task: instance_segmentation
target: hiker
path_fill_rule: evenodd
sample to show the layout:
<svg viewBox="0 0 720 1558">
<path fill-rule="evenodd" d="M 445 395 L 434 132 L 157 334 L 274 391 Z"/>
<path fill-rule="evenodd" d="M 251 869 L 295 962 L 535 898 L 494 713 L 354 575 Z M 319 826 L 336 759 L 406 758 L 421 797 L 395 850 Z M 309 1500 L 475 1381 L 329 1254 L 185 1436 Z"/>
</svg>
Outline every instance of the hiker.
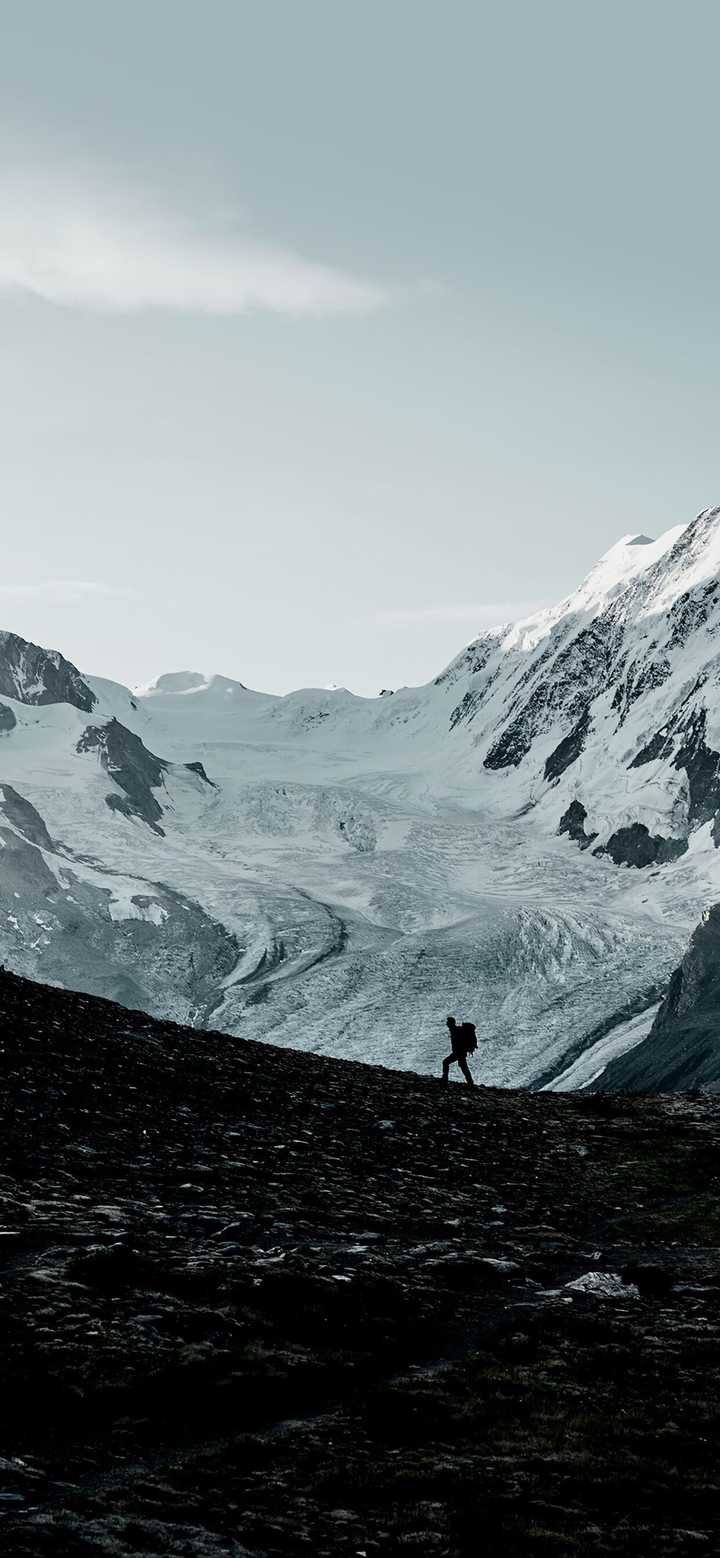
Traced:
<svg viewBox="0 0 720 1558">
<path fill-rule="evenodd" d="M 475 1026 L 471 1023 L 457 1024 L 455 1017 L 448 1016 L 447 1021 L 452 1049 L 450 1054 L 442 1061 L 442 1080 L 446 1085 L 449 1080 L 449 1068 L 452 1063 L 457 1062 L 468 1085 L 475 1085 L 467 1063 L 467 1055 L 478 1047 Z"/>
</svg>

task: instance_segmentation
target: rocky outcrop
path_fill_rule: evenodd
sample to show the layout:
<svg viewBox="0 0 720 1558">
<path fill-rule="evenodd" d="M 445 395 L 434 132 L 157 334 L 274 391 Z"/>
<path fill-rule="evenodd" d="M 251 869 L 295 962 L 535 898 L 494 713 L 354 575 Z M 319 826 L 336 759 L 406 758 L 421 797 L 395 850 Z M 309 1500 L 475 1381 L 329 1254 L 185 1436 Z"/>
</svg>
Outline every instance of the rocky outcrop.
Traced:
<svg viewBox="0 0 720 1558">
<path fill-rule="evenodd" d="M 3 958 L 22 974 L 95 994 L 107 995 L 127 1006 L 202 1024 L 224 996 L 226 979 L 236 967 L 242 953 L 236 936 L 206 913 L 200 904 L 167 886 L 123 878 L 115 894 L 115 875 L 103 876 L 84 863 L 81 876 L 73 866 L 71 852 L 52 840 L 37 810 L 7 784 L 0 787 L 0 923 L 3 929 Z"/>
<path fill-rule="evenodd" d="M 0 694 L 25 704 L 36 705 L 67 703 L 90 714 L 96 702 L 95 696 L 84 681 L 78 670 L 57 651 L 50 651 L 31 643 L 12 633 L 0 631 Z"/>
<path fill-rule="evenodd" d="M 630 769 L 639 768 L 657 760 L 665 758 L 671 754 L 673 747 L 673 739 L 666 728 L 655 733 L 644 745 L 628 765 Z"/>
<path fill-rule="evenodd" d="M 158 823 L 164 812 L 152 790 L 162 787 L 164 774 L 170 765 L 149 751 L 138 736 L 128 730 L 115 717 L 102 726 L 91 726 L 86 729 L 77 745 L 78 753 L 97 751 L 103 768 L 124 793 L 113 792 L 106 797 L 107 806 L 129 817 L 138 816 L 159 835 L 164 836 L 164 831 Z"/>
<path fill-rule="evenodd" d="M 608 855 L 614 864 L 642 868 L 652 865 L 663 864 L 678 858 L 688 850 L 688 838 L 668 838 L 659 834 L 651 835 L 646 825 L 636 822 L 614 832 L 604 846 L 599 846 L 593 853 Z"/>
<path fill-rule="evenodd" d="M 672 976 L 667 993 L 646 1039 L 634 1049 L 610 1064 L 602 1078 L 603 1091 L 687 1091 L 700 1088 L 720 1093 L 720 908 L 719 904 L 707 910 L 692 937 L 685 957 Z"/>
<path fill-rule="evenodd" d="M 619 724 L 623 724 L 632 706 L 644 695 L 662 686 L 672 673 L 671 662 L 664 656 L 657 659 L 642 657 L 638 660 L 632 662 L 626 667 L 614 693 L 611 708 L 619 713 Z"/>
<path fill-rule="evenodd" d="M 705 708 L 698 708 L 691 716 L 684 729 L 681 742 L 675 753 L 673 761 L 675 769 L 684 769 L 687 775 L 690 799 L 689 820 L 691 826 L 697 827 L 714 817 L 720 809 L 720 753 L 709 747 L 705 739 L 707 717 Z"/>
<path fill-rule="evenodd" d="M 44 821 L 34 806 L 16 791 L 12 785 L 0 784 L 0 809 L 8 820 L 28 842 L 40 848 L 52 851 L 54 846 Z"/>
<path fill-rule="evenodd" d="M 585 709 L 571 731 L 560 742 L 545 762 L 544 779 L 548 781 L 556 780 L 576 761 L 582 752 L 590 725 L 590 709 Z"/>
<path fill-rule="evenodd" d="M 639 868 L 667 863 L 678 858 L 688 850 L 688 838 L 667 838 L 660 834 L 651 835 L 646 825 L 637 822 L 614 831 L 605 845 L 598 845 L 593 852 L 597 856 L 607 855 L 615 865 L 627 865 Z M 578 799 L 574 799 L 561 818 L 557 830 L 558 834 L 566 834 L 583 848 L 587 848 L 597 836 L 597 832 L 586 832 L 587 810 Z"/>
<path fill-rule="evenodd" d="M 8 734 L 16 728 L 17 721 L 13 710 L 4 704 L 0 703 L 0 734 Z"/>
<path fill-rule="evenodd" d="M 692 634 L 710 619 L 720 599 L 720 581 L 711 579 L 680 595 L 673 603 L 668 614 L 670 629 L 667 648 L 674 649 L 683 646 Z"/>
<path fill-rule="evenodd" d="M 7 920 L 16 927 L 24 942 L 34 939 L 40 941 L 38 918 L 43 912 L 44 900 L 53 898 L 57 894 L 58 884 L 41 851 L 13 828 L 0 826 L 0 844 L 2 867 L 0 886 L 0 901 Z M 31 926 L 24 924 L 23 906 L 30 900 L 33 905 Z M 25 946 L 19 949 L 21 959 L 25 951 Z"/>
<path fill-rule="evenodd" d="M 606 688 L 618 647 L 619 635 L 613 612 L 609 611 L 568 638 L 567 625 L 561 625 L 553 631 L 549 643 L 521 677 L 513 703 L 513 714 L 483 760 L 485 769 L 495 770 L 518 765 L 530 751 L 536 736 L 546 730 L 558 714 L 575 724 L 583 719 L 592 700 Z"/>
<path fill-rule="evenodd" d="M 572 840 L 580 844 L 582 848 L 587 848 L 597 836 L 596 832 L 587 833 L 585 829 L 585 823 L 587 819 L 587 810 L 578 799 L 574 799 L 561 818 L 557 830 L 558 834 L 567 833 Z"/>
<path fill-rule="evenodd" d="M 217 784 L 209 778 L 201 761 L 191 761 L 184 765 L 189 771 L 195 774 L 202 779 L 205 784 L 215 789 L 220 788 Z"/>
<path fill-rule="evenodd" d="M 177 1028 L 112 1005 L 0 974 L 3 1087 L 0 1093 L 0 1541 L 7 1558 L 129 1558 L 140 1553 L 199 1558 L 356 1558 L 357 1553 L 449 1558 L 491 1557 L 679 1558 L 719 1549 L 720 1505 L 711 1430 L 720 1412 L 717 1215 L 720 1120 L 715 1103 L 704 1099 L 572 1098 L 476 1089 Z"/>
<path fill-rule="evenodd" d="M 444 670 L 435 678 L 434 685 L 439 686 L 444 684 L 453 685 L 457 680 L 476 675 L 485 669 L 491 657 L 498 647 L 499 634 L 496 630 L 494 633 L 481 635 L 456 656 Z"/>
<path fill-rule="evenodd" d="M 629 768 L 639 768 L 654 761 L 672 758 L 673 768 L 686 772 L 688 789 L 687 821 L 691 830 L 713 819 L 713 837 L 716 843 L 720 816 L 720 753 L 708 745 L 706 739 L 707 711 L 703 705 L 691 710 L 690 714 L 674 721 L 652 735 L 629 764 Z"/>
<path fill-rule="evenodd" d="M 521 718 L 516 720 L 505 729 L 489 750 L 483 761 L 483 767 L 491 771 L 518 766 L 530 751 L 534 737 L 534 731 L 527 718 Z"/>
<path fill-rule="evenodd" d="M 454 730 L 458 725 L 470 722 L 482 703 L 482 693 L 468 689 L 460 701 L 451 712 L 449 723 L 449 730 Z"/>
</svg>

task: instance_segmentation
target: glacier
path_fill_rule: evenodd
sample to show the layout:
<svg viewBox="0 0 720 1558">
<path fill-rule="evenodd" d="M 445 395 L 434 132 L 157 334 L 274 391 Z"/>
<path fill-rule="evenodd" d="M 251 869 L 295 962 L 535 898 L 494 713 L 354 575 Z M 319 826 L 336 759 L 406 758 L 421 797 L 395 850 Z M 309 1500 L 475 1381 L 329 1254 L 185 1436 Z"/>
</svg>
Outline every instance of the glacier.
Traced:
<svg viewBox="0 0 720 1558">
<path fill-rule="evenodd" d="M 221 675 L 174 671 L 137 690 L 81 673 L 58 653 L 0 634 L 0 958 L 17 973 L 116 999 L 160 1016 L 283 1045 L 428 1072 L 439 1069 L 447 1012 L 476 1020 L 480 1044 L 474 1069 L 485 1083 L 549 1088 L 594 1086 L 617 1057 L 642 1044 L 694 926 L 720 895 L 720 510 L 711 509 L 653 541 L 643 533 L 623 537 L 560 605 L 477 636 L 430 684 L 365 699 L 333 686 L 271 697 Z"/>
</svg>

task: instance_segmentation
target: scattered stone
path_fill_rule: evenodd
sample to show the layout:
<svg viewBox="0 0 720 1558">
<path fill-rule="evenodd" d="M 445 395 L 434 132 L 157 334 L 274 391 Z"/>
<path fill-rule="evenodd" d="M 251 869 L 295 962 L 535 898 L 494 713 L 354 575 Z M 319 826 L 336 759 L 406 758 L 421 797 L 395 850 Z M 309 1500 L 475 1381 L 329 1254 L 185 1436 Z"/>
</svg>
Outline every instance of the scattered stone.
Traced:
<svg viewBox="0 0 720 1558">
<path fill-rule="evenodd" d="M 636 1284 L 624 1282 L 620 1274 L 591 1271 L 566 1284 L 567 1290 L 603 1298 L 618 1299 L 638 1299 L 641 1294 Z"/>
<path fill-rule="evenodd" d="M 490 1257 L 482 1257 L 481 1264 L 489 1267 L 501 1274 L 510 1275 L 520 1270 L 520 1266 L 518 1262 L 508 1258 Z"/>
</svg>

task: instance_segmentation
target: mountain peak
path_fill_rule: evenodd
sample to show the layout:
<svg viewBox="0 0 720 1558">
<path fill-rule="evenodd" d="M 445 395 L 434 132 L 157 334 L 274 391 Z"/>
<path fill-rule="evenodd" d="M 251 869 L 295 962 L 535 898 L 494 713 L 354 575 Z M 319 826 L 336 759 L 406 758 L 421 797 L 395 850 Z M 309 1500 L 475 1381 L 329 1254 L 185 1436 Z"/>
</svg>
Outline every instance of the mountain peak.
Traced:
<svg viewBox="0 0 720 1558">
<path fill-rule="evenodd" d="M 638 576 L 671 551 L 677 541 L 688 527 L 678 524 L 654 539 L 643 533 L 627 533 L 603 554 L 589 572 L 572 601 L 574 609 L 588 609 L 608 602 L 621 592 Z"/>
<path fill-rule="evenodd" d="M 243 683 L 215 674 L 207 674 L 195 671 L 176 671 L 162 674 L 148 684 L 134 689 L 139 697 L 152 697 L 156 695 L 180 696 L 198 693 L 213 693 L 229 696 L 237 692 L 244 692 L 248 690 Z"/>
<path fill-rule="evenodd" d="M 142 691 L 148 692 L 175 693 L 187 693 L 207 684 L 208 678 L 202 673 L 194 671 L 179 671 L 161 674 Z"/>
<path fill-rule="evenodd" d="M 74 706 L 84 712 L 91 712 L 97 700 L 76 667 L 58 651 L 48 650 L 9 631 L 0 631 L 0 693 L 21 703 L 37 706 L 64 703 Z"/>
</svg>

